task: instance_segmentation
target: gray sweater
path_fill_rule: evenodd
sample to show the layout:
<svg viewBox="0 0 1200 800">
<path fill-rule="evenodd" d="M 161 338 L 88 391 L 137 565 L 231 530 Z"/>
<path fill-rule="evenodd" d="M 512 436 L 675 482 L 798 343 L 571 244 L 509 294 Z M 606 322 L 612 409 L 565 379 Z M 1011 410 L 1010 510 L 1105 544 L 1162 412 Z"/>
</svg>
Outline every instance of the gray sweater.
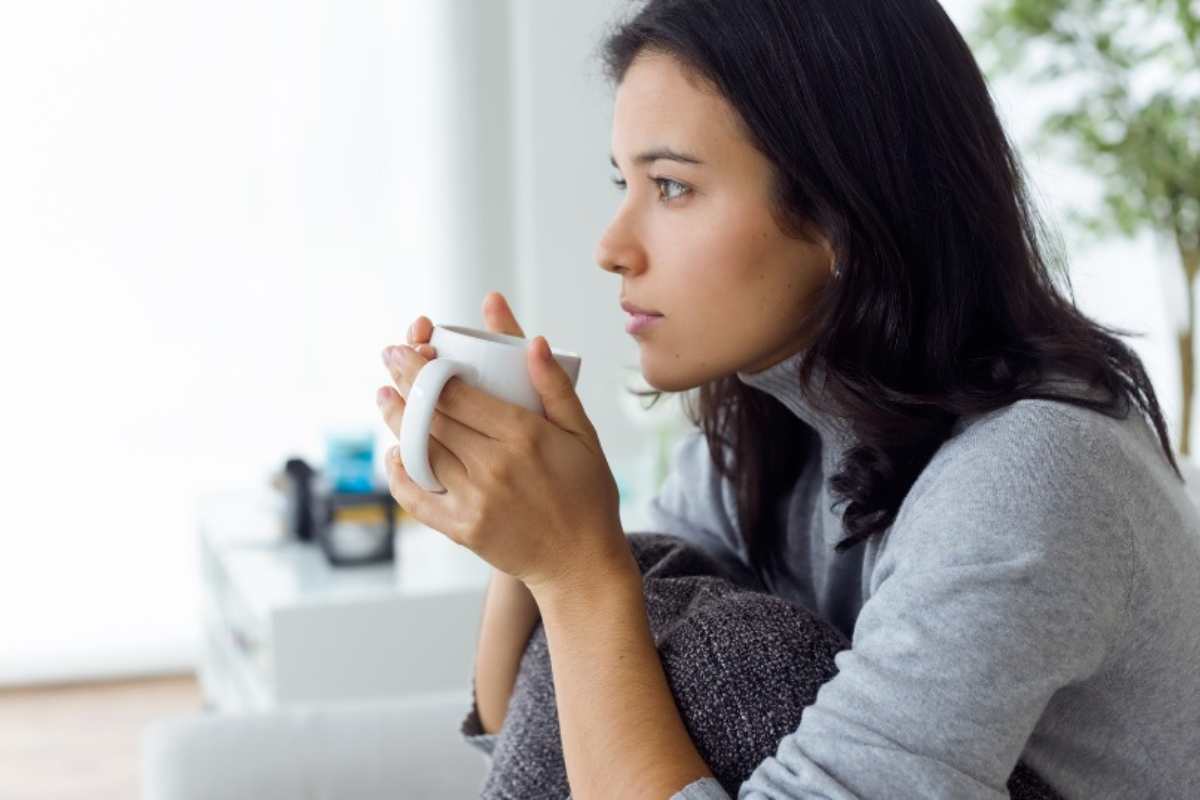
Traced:
<svg viewBox="0 0 1200 800">
<path fill-rule="evenodd" d="M 1006 798 L 1005 782 L 1020 758 L 1066 798 L 1200 798 L 1200 517 L 1167 462 L 1150 425 L 1135 408 L 1124 421 L 1057 401 L 1027 400 L 960 422 L 915 482 L 886 533 L 839 555 L 832 546 L 844 536 L 827 482 L 852 440 L 843 421 L 817 413 L 795 381 L 798 354 L 758 374 L 739 373 L 740 380 L 777 398 L 817 433 L 820 443 L 772 520 L 783 532 L 786 570 L 765 576 L 768 591 L 812 608 L 851 638 L 852 648 L 837 655 L 838 674 L 822 687 L 799 726 L 739 789 L 738 800 L 801 798 Z M 731 485 L 716 474 L 704 438 L 696 431 L 677 445 L 672 472 L 650 508 L 655 530 L 673 533 L 705 549 L 752 583 Z M 705 778 L 683 789 L 671 800 L 729 800 L 719 783 Z M 468 742 L 488 752 L 495 738 L 464 731 Z M 1061 379 L 1048 388 L 1081 392 L 1083 387 Z"/>
</svg>

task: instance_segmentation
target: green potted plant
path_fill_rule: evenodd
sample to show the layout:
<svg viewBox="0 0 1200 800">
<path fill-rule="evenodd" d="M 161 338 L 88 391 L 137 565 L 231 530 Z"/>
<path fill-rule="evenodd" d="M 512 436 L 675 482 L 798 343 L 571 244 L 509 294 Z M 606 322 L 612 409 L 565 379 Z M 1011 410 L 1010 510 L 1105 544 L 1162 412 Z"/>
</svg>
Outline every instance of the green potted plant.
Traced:
<svg viewBox="0 0 1200 800">
<path fill-rule="evenodd" d="M 1131 235 L 1146 227 L 1165 238 L 1179 254 L 1186 288 L 1186 320 L 1177 332 L 1184 407 L 1176 450 L 1188 462 L 1195 381 L 1195 282 L 1200 269 L 1200 5 L 1194 0 L 988 0 L 971 38 L 973 48 L 990 76 L 1008 75 L 1041 86 L 1057 84 L 1071 103 L 1050 113 L 1041 123 L 1034 146 L 1044 152 L 1063 146 L 1071 158 L 1103 182 L 1103 202 L 1099 212 L 1072 210 L 1068 216 L 1092 233 Z"/>
</svg>

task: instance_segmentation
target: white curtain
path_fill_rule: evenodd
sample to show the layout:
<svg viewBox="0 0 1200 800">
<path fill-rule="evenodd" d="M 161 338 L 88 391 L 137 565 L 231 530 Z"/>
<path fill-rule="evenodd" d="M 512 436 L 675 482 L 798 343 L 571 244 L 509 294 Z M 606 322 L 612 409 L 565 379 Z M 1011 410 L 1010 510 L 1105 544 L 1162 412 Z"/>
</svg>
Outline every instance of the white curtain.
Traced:
<svg viewBox="0 0 1200 800">
<path fill-rule="evenodd" d="M 385 343 L 400 341 L 411 317 L 426 312 L 426 264 L 440 229 L 438 166 L 446 162 L 437 133 L 437 2 L 298 0 L 129 0 L 100 3 L 56 0 L 6 5 L 0 13 L 0 340 L 5 373 L 0 432 L 4 504 L 0 560 L 0 683 L 152 670 L 190 663 L 195 653 L 198 582 L 194 534 L 196 497 L 216 489 L 261 486 L 289 454 L 321 460 L 324 431 L 357 423 L 385 434 L 372 397 L 387 379 L 377 355 Z"/>
</svg>

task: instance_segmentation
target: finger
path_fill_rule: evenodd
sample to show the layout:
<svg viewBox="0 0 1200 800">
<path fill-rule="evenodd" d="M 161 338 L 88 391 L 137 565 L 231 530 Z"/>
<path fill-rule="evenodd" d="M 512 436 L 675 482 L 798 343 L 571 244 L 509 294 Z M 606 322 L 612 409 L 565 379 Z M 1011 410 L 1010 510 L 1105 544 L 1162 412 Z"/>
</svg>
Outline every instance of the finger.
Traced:
<svg viewBox="0 0 1200 800">
<path fill-rule="evenodd" d="M 431 446 L 431 467 L 434 459 L 432 448 L 444 448 L 455 458 L 468 476 L 477 468 L 481 466 L 491 440 L 486 436 L 462 423 L 445 415 L 435 409 L 430 426 Z M 383 387 L 379 391 L 380 408 L 386 423 L 399 440 L 404 409 L 406 404 L 403 396 L 392 387 Z"/>
<path fill-rule="evenodd" d="M 483 314 L 488 330 L 523 338 L 525 334 L 516 319 L 503 294 L 496 292 L 491 292 L 485 297 L 483 305 Z"/>
<path fill-rule="evenodd" d="M 406 513 L 431 528 L 444 532 L 453 530 L 452 497 L 447 493 L 436 493 L 427 491 L 415 482 L 404 467 L 398 453 L 398 448 L 391 448 L 385 458 L 385 467 L 389 492 Z"/>
<path fill-rule="evenodd" d="M 438 481 L 450 491 L 462 485 L 468 477 L 468 469 L 454 451 L 454 446 L 447 440 L 458 440 L 460 452 L 472 451 L 466 444 L 468 437 L 483 438 L 477 433 L 440 415 L 435 412 L 431 425 L 427 451 L 430 467 Z M 403 397 L 392 387 L 384 387 L 379 390 L 377 400 L 386 423 L 399 440 L 405 404 Z M 454 425 L 458 425 L 458 430 L 454 431 Z"/>
<path fill-rule="evenodd" d="M 422 315 L 417 318 L 410 326 L 407 335 L 407 343 L 413 345 L 425 343 L 429 342 L 432 334 L 433 324 L 430 319 Z"/>
<path fill-rule="evenodd" d="M 509 403 L 470 385 L 458 377 L 451 377 L 438 396 L 434 409 L 493 440 L 510 440 L 514 432 L 527 422 L 525 418 L 533 415 L 525 409 Z M 401 396 L 406 396 L 420 369 L 428 361 L 407 346 L 390 349 L 393 359 L 387 362 Z"/>
<path fill-rule="evenodd" d="M 533 341 L 528 354 L 529 370 L 534 386 L 540 397 L 547 419 L 564 429 L 593 437 L 595 432 L 570 377 L 553 355 L 545 336 L 537 336 Z"/>
<path fill-rule="evenodd" d="M 431 359 L 434 349 L 428 345 L 421 345 L 422 348 L 429 348 L 420 354 L 411 345 L 385 347 L 381 355 L 385 367 L 400 390 L 402 396 L 407 396 L 410 387 L 421 367 Z"/>
</svg>

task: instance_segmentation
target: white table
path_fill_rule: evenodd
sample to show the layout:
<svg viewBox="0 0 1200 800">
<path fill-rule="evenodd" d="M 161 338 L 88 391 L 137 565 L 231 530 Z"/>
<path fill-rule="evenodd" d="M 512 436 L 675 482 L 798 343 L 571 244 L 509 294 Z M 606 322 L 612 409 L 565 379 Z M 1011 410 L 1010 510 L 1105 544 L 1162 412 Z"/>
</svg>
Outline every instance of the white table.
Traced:
<svg viewBox="0 0 1200 800">
<path fill-rule="evenodd" d="M 282 498 L 268 491 L 206 496 L 199 509 L 199 534 L 204 591 L 204 644 L 198 673 L 209 706 L 222 711 L 270 710 L 291 706 L 413 696 L 469 687 L 490 566 L 469 551 L 409 517 L 399 517 L 395 563 L 365 566 L 331 567 L 318 546 L 287 539 L 281 535 Z"/>
</svg>

